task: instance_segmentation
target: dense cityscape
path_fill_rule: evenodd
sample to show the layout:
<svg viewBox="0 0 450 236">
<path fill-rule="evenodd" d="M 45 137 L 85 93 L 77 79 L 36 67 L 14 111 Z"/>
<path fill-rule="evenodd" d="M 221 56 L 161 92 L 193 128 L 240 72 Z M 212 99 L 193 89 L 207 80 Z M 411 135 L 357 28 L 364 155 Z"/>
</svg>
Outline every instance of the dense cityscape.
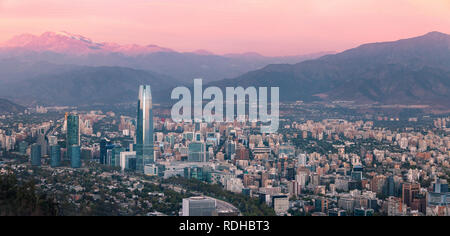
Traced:
<svg viewBox="0 0 450 236">
<path fill-rule="evenodd" d="M 415 108 L 402 108 L 398 113 L 377 108 L 372 113 L 360 112 L 358 106 L 346 103 L 327 104 L 298 102 L 281 104 L 280 128 L 278 133 L 260 134 L 260 122 L 225 122 L 221 123 L 191 122 L 176 123 L 171 120 L 168 106 L 152 103 L 150 86 L 141 86 L 138 103 L 116 108 L 112 111 L 77 109 L 73 107 L 37 107 L 18 114 L 0 115 L 1 174 L 5 181 L 12 176 L 15 184 L 30 184 L 38 199 L 49 202 L 46 208 L 30 214 L 79 215 L 192 215 L 206 216 L 221 215 L 339 216 L 371 216 L 376 215 L 399 216 L 449 216 L 449 199 L 448 185 L 450 170 L 449 156 L 450 142 L 447 125 L 450 121 L 448 116 L 428 115 Z M 1 214 L 22 214 L 16 207 Z"/>
<path fill-rule="evenodd" d="M 104 224 L 96 220 L 88 220 L 92 225 L 65 220 L 71 233 L 82 234 L 93 228 L 105 235 L 106 229 L 169 234 L 192 233 L 199 235 L 222 233 L 270 235 L 282 232 L 300 234 L 312 230 L 322 233 L 365 232 L 384 234 L 392 228 L 407 234 L 406 229 L 415 231 L 421 226 L 431 233 L 430 229 L 442 229 L 421 220 L 450 217 L 450 0 L 332 0 L 84 0 L 78 1 L 44 0 L 0 0 L 0 216 L 89 216 L 118 216 Z M 22 222 L 20 228 L 49 233 L 53 227 L 62 225 L 51 220 L 42 224 L 33 218 L 34 225 Z M 390 218 L 397 216 L 408 219 L 406 225 Z M 130 224 L 125 223 L 126 216 L 135 216 Z M 367 221 L 359 225 L 352 217 Z M 324 221 L 308 216 L 326 216 Z M 18 228 L 5 222 L 0 226 L 8 226 Z"/>
</svg>

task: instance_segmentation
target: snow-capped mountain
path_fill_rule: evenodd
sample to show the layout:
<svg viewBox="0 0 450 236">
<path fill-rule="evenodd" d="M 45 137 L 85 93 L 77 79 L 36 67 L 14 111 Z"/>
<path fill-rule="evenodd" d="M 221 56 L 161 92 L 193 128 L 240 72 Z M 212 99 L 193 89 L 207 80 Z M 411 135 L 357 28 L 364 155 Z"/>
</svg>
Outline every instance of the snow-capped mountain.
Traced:
<svg viewBox="0 0 450 236">
<path fill-rule="evenodd" d="M 14 50 L 40 52 L 52 52 L 56 53 L 81 55 L 103 53 L 120 53 L 129 56 L 159 52 L 173 52 L 173 50 L 153 45 L 142 46 L 137 44 L 123 45 L 105 42 L 99 43 L 81 35 L 72 34 L 64 31 L 59 32 L 46 32 L 39 36 L 28 34 L 23 34 L 15 37 L 0 45 L 3 50 Z"/>
<path fill-rule="evenodd" d="M 234 78 L 246 72 L 262 68 L 268 64 L 281 63 L 295 63 L 316 58 L 329 53 L 320 53 L 312 55 L 304 55 L 284 57 L 267 57 L 254 53 L 220 55 L 204 50 L 198 50 L 190 52 L 179 52 L 154 45 L 145 45 L 130 44 L 124 45 L 111 42 L 97 42 L 87 37 L 62 31 L 63 32 L 46 32 L 41 35 L 23 34 L 15 37 L 0 45 L 0 72 L 3 68 L 10 74 L 22 74 L 22 66 L 44 62 L 57 65 L 98 66 L 114 66 L 125 67 L 140 70 L 146 70 L 170 76 L 181 81 L 192 82 L 192 78 L 202 78 L 206 81 L 220 80 L 226 78 Z M 11 80 L 14 76 L 2 76 L 6 73 L 0 73 L 0 80 L 5 79 Z"/>
</svg>

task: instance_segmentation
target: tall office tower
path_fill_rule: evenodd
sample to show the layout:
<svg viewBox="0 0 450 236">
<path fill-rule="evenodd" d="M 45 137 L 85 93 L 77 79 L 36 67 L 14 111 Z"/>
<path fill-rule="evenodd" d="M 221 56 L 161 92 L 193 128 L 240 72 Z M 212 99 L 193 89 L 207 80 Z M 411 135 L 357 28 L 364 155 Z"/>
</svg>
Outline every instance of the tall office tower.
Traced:
<svg viewBox="0 0 450 236">
<path fill-rule="evenodd" d="M 388 196 L 396 196 L 395 185 L 394 177 L 392 176 L 393 175 L 389 176 L 386 183 L 387 193 Z"/>
<path fill-rule="evenodd" d="M 66 117 L 67 124 L 66 139 L 66 146 L 67 150 L 69 150 L 73 145 L 80 146 L 80 131 L 79 120 L 79 116 L 75 114 L 68 114 Z M 71 160 L 71 152 L 67 151 L 68 155 L 67 156 L 68 160 Z"/>
<path fill-rule="evenodd" d="M 149 85 L 141 85 L 139 89 L 139 96 L 137 114 L 136 146 L 136 167 L 137 171 L 142 172 L 144 171 L 144 165 L 154 163 L 153 136 L 153 117 L 152 104 L 151 89 Z"/>
<path fill-rule="evenodd" d="M 58 145 L 51 145 L 50 148 L 50 153 L 51 163 L 50 161 L 51 167 L 56 167 L 60 166 L 60 162 L 61 154 L 60 146 Z"/>
<path fill-rule="evenodd" d="M 189 144 L 188 151 L 188 161 L 191 162 L 207 162 L 206 154 L 206 150 L 205 143 L 201 142 L 193 142 Z"/>
<path fill-rule="evenodd" d="M 31 164 L 34 166 L 40 166 L 41 164 L 41 146 L 38 144 L 33 144 L 31 147 Z"/>
<path fill-rule="evenodd" d="M 107 141 L 104 139 L 102 139 L 100 143 L 100 164 L 106 164 L 107 156 Z"/>
<path fill-rule="evenodd" d="M 37 136 L 37 142 L 41 147 L 41 156 L 43 156 L 47 155 L 47 145 L 46 134 L 46 130 L 43 128 L 39 128 Z"/>
<path fill-rule="evenodd" d="M 80 146 L 76 145 L 71 145 L 68 151 L 70 152 L 71 160 L 71 167 L 74 168 L 80 168 L 81 166 L 81 151 Z"/>
<path fill-rule="evenodd" d="M 19 152 L 24 155 L 25 154 L 26 154 L 28 146 L 28 142 L 24 141 L 21 141 L 19 144 Z"/>
<path fill-rule="evenodd" d="M 235 142 L 231 140 L 227 140 L 226 143 L 225 149 L 226 153 L 226 158 L 227 160 L 231 160 L 232 156 L 232 155 L 236 153 L 236 144 Z"/>
</svg>

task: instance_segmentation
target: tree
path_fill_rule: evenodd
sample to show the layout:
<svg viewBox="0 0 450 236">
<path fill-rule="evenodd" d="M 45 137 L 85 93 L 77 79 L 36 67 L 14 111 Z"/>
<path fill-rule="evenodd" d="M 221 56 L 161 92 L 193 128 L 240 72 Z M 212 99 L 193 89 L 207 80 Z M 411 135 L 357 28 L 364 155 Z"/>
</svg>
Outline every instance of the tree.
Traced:
<svg viewBox="0 0 450 236">
<path fill-rule="evenodd" d="M 0 215 L 7 216 L 53 216 L 58 215 L 59 212 L 58 207 L 54 200 L 43 194 L 36 193 L 35 184 L 32 180 L 23 184 L 19 183 L 14 175 L 8 175 L 6 176 L 0 176 Z"/>
</svg>

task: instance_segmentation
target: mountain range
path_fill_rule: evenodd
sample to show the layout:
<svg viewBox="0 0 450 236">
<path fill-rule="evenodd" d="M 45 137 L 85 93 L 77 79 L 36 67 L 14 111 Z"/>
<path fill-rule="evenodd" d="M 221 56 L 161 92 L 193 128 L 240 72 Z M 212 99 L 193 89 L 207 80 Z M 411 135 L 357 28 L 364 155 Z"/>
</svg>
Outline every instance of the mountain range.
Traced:
<svg viewBox="0 0 450 236">
<path fill-rule="evenodd" d="M 222 87 L 239 85 L 245 87 L 252 86 L 259 87 L 270 86 L 280 87 L 281 101 L 293 101 L 297 100 L 310 101 L 320 100 L 331 101 L 341 100 L 362 103 L 401 104 L 425 104 L 450 106 L 450 36 L 446 34 L 437 32 L 432 32 L 422 36 L 391 42 L 375 43 L 367 44 L 336 54 L 324 56 L 315 60 L 310 60 L 294 64 L 280 64 L 268 65 L 262 69 L 249 72 L 237 78 L 222 80 L 210 84 Z"/>
<path fill-rule="evenodd" d="M 64 31 L 59 32 L 46 32 L 39 36 L 28 34 L 24 34 L 16 36 L 0 45 L 1 48 L 5 51 L 13 52 L 24 51 L 22 52 L 31 51 L 40 53 L 45 52 L 52 52 L 56 53 L 77 55 L 96 54 L 101 53 L 105 54 L 114 53 L 121 53 L 125 55 L 135 55 L 159 52 L 173 52 L 173 50 L 167 48 L 163 48 L 156 45 L 152 45 L 142 46 L 134 44 L 126 45 L 121 45 L 114 43 L 110 43 L 106 42 L 98 43 L 88 38 L 81 35 L 72 34 Z"/>
<path fill-rule="evenodd" d="M 15 59 L 26 63 L 43 61 L 55 64 L 65 64 L 85 66 L 113 66 L 126 67 L 139 70 L 147 70 L 166 75 L 185 82 L 191 81 L 195 78 L 202 78 L 206 81 L 211 81 L 236 77 L 248 71 L 262 68 L 268 64 L 277 63 L 295 63 L 305 60 L 317 58 L 330 52 L 325 52 L 305 55 L 282 57 L 266 57 L 256 53 L 218 55 L 204 50 L 199 50 L 192 52 L 181 52 L 151 44 L 144 46 L 133 44 L 124 45 L 108 42 L 96 42 L 84 36 L 69 33 L 64 32 L 48 32 L 38 35 L 25 34 L 16 36 L 0 45 L 0 59 Z"/>
<path fill-rule="evenodd" d="M 12 113 L 23 112 L 25 109 L 25 107 L 18 105 L 8 100 L 0 98 L 0 114 L 5 114 Z"/>
<path fill-rule="evenodd" d="M 31 68 L 43 67 L 48 68 L 54 68 L 53 73 L 45 70 L 35 74 L 34 77 L 12 81 L 8 81 L 0 84 L 0 93 L 5 97 L 10 98 L 25 104 L 64 105 L 108 104 L 127 103 L 137 100 L 138 89 L 139 85 L 146 84 L 150 84 L 153 89 L 153 96 L 158 97 L 163 97 L 160 93 L 164 93 L 178 84 L 173 78 L 152 72 L 121 67 L 110 67 L 66 66 L 57 66 L 47 63 L 31 64 Z"/>
<path fill-rule="evenodd" d="M 373 43 L 367 44 L 335 54 L 320 55 L 321 53 L 307 56 L 271 58 L 254 53 L 219 55 L 203 50 L 187 53 L 182 53 L 156 46 L 148 47 L 135 46 L 133 52 L 127 51 L 132 46 L 114 46 L 110 43 L 96 43 L 86 37 L 68 34 L 46 33 L 40 36 L 23 35 L 7 42 L 0 47 L 0 97 L 5 98 L 17 103 L 29 105 L 79 105 L 101 103 L 115 104 L 135 101 L 139 84 L 150 84 L 155 102 L 168 102 L 172 87 L 192 84 L 192 78 L 204 77 L 205 86 L 234 87 L 280 87 L 281 101 L 352 101 L 363 104 L 371 103 L 384 104 L 426 104 L 450 107 L 450 35 L 437 32 L 432 32 L 422 36 L 390 42 Z M 296 63 L 290 64 L 293 59 Z"/>
</svg>

